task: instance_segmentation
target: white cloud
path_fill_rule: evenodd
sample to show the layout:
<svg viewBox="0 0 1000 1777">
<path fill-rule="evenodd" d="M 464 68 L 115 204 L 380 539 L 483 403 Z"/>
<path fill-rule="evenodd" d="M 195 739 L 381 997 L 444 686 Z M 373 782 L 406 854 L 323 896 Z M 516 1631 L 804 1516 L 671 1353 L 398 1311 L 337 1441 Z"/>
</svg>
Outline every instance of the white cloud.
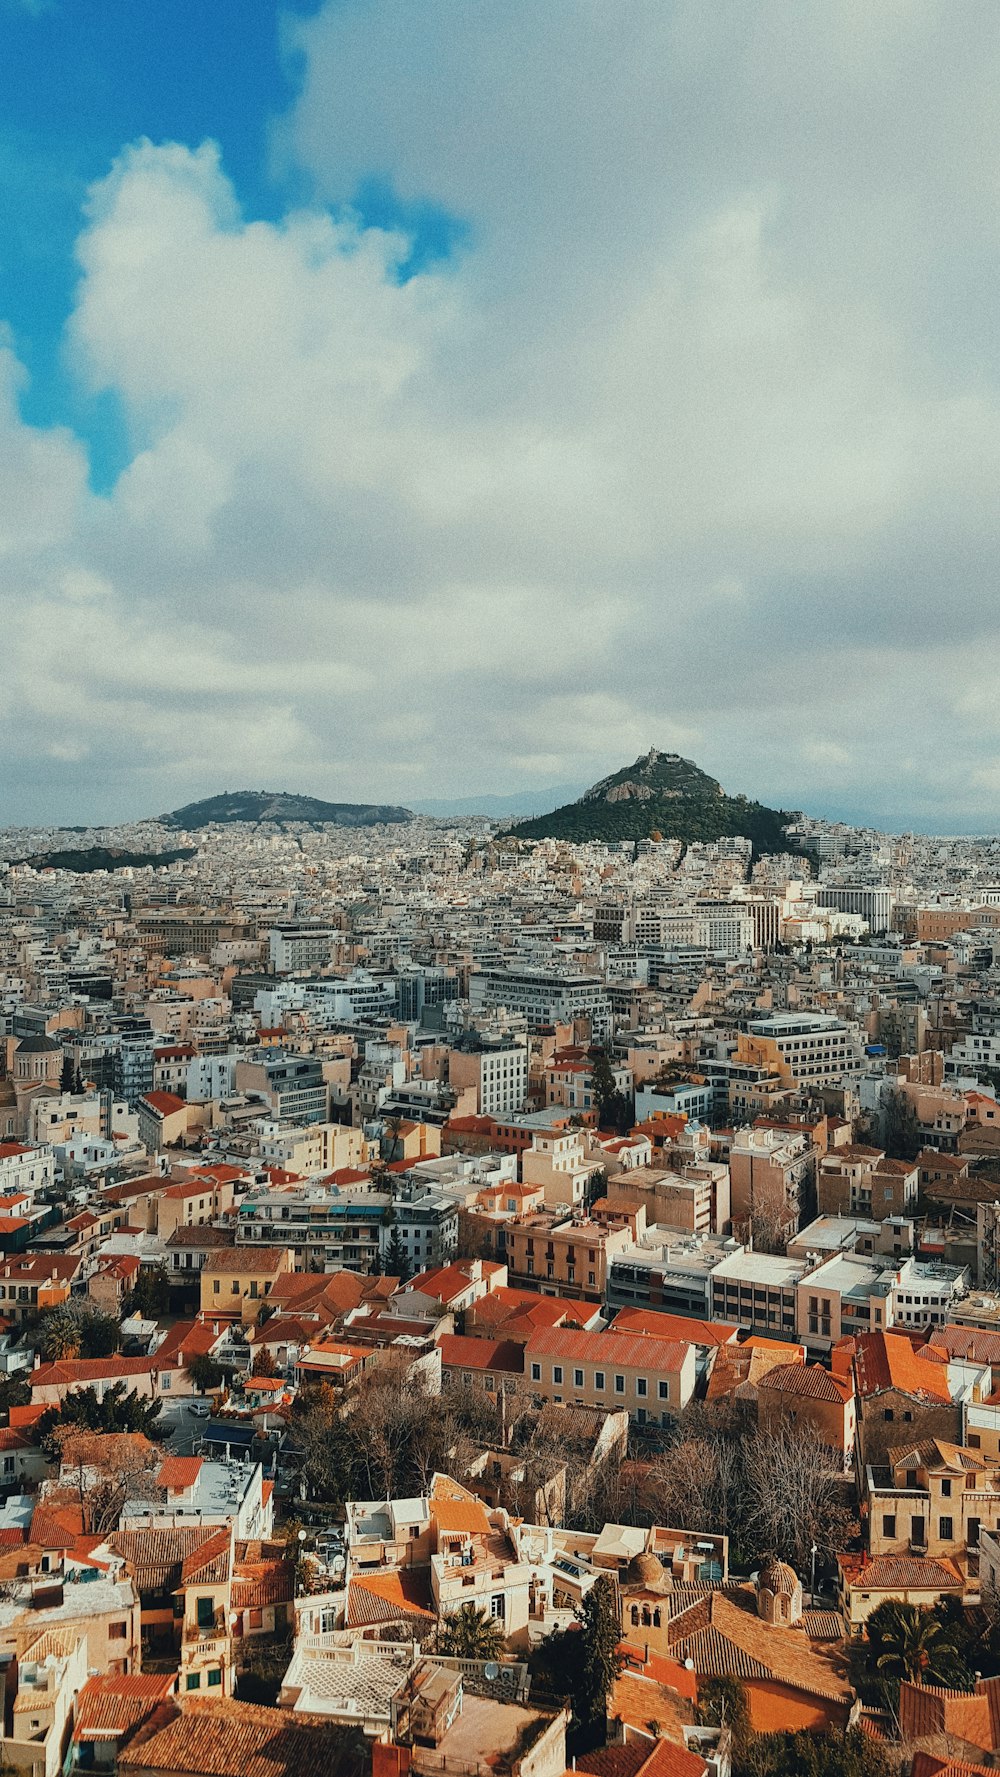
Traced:
<svg viewBox="0 0 1000 1777">
<path fill-rule="evenodd" d="M 228 777 L 385 799 L 512 787 L 520 776 L 585 780 L 655 744 L 693 753 L 728 785 L 792 805 L 823 802 L 946 826 L 991 819 L 995 730 L 987 699 L 1000 648 L 993 581 L 1000 416 L 991 269 L 1000 245 L 994 176 L 982 148 L 1000 121 L 993 7 L 971 3 L 959 34 L 943 3 L 634 1 L 624 20 L 597 0 L 469 6 L 466 0 L 370 0 L 289 25 L 306 71 L 301 100 L 276 132 L 275 155 L 312 174 L 319 198 L 348 206 L 365 177 L 383 176 L 404 199 L 439 204 L 468 224 L 468 246 L 450 263 L 402 277 L 409 241 L 314 205 L 267 224 L 242 217 L 214 145 L 133 145 L 91 196 L 68 352 L 88 388 L 115 391 L 133 438 L 132 460 L 107 498 L 86 494 L 82 450 L 68 434 L 30 431 L 16 417 L 17 366 L 0 363 L 0 585 L 8 604 L 8 671 L 19 692 L 1 716 L 10 758 L 86 759 L 108 813 L 168 805 Z"/>
</svg>

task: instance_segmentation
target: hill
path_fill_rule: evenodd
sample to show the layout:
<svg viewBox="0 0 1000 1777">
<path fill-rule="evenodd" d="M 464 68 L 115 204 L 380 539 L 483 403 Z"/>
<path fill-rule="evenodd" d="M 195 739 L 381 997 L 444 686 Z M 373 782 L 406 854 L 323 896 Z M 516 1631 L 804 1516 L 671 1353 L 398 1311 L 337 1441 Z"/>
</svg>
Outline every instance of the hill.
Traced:
<svg viewBox="0 0 1000 1777">
<path fill-rule="evenodd" d="M 192 803 L 160 817 L 163 824 L 176 829 L 193 831 L 211 824 L 260 823 L 286 824 L 293 823 L 331 824 L 352 827 L 405 822 L 413 818 L 410 809 L 392 805 L 365 805 L 329 802 L 311 797 L 287 793 L 244 790 L 224 793 Z"/>
<path fill-rule="evenodd" d="M 511 828 L 518 838 L 557 838 L 573 842 L 591 840 L 610 843 L 658 836 L 687 844 L 740 835 L 750 838 L 756 854 L 786 850 L 784 829 L 794 816 L 740 796 L 728 796 L 718 782 L 689 760 L 653 749 L 645 756 L 600 781 L 577 800 Z"/>
</svg>

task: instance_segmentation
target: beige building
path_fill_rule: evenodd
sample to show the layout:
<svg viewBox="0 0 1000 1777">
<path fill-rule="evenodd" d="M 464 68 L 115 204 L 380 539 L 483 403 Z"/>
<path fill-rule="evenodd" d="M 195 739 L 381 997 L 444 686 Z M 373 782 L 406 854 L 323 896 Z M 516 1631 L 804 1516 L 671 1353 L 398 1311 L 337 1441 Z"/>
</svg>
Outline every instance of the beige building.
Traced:
<svg viewBox="0 0 1000 1777">
<path fill-rule="evenodd" d="M 969 1555 L 977 1550 L 982 1530 L 995 1534 L 1000 1526 L 1000 1469 L 977 1451 L 935 1439 L 929 1439 L 913 1444 L 901 1444 L 889 1450 L 884 1468 L 868 1470 L 869 1514 L 869 1549 L 872 1556 L 912 1554 L 951 1558 L 965 1573 Z"/>
<path fill-rule="evenodd" d="M 583 1202 L 589 1181 L 602 1169 L 602 1155 L 593 1153 L 586 1132 L 579 1128 L 535 1132 L 531 1145 L 522 1154 L 522 1180 L 526 1186 L 542 1186 L 545 1206 L 550 1209 L 572 1208 Z"/>
<path fill-rule="evenodd" d="M 256 1324 L 272 1287 L 278 1277 L 293 1270 L 293 1255 L 289 1248 L 242 1246 L 220 1249 L 209 1253 L 200 1272 L 200 1307 L 202 1316 L 211 1323 L 233 1321 Z"/>
<path fill-rule="evenodd" d="M 607 1227 L 582 1216 L 561 1217 L 553 1212 L 542 1212 L 510 1221 L 506 1234 L 506 1253 L 510 1286 L 536 1289 L 547 1295 L 562 1295 L 602 1303 L 605 1297 L 609 1262 L 614 1255 L 626 1251 L 633 1240 L 629 1226 Z"/>
<path fill-rule="evenodd" d="M 562 1404 L 628 1412 L 636 1424 L 668 1423 L 691 1399 L 695 1389 L 697 1353 L 694 1344 L 621 1331 L 589 1332 L 563 1328 L 549 1328 L 532 1334 L 524 1346 L 524 1389 L 527 1394 Z"/>
<path fill-rule="evenodd" d="M 730 1148 L 729 1163 L 731 1198 L 731 1215 L 734 1231 L 738 1233 L 752 1225 L 759 1236 L 765 1232 L 794 1232 L 798 1227 L 806 1191 L 814 1165 L 814 1146 L 806 1134 L 794 1134 L 768 1127 L 750 1127 L 737 1131 Z"/>
</svg>

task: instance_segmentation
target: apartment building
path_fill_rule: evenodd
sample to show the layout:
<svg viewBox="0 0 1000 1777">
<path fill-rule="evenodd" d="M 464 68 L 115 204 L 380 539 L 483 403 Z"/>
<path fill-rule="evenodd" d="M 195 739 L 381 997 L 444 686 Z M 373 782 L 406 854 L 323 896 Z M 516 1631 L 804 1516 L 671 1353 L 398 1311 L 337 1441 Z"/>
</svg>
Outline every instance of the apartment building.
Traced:
<svg viewBox="0 0 1000 1777">
<path fill-rule="evenodd" d="M 714 1318 L 712 1279 L 721 1262 L 745 1251 L 741 1243 L 730 1237 L 683 1233 L 663 1226 L 653 1226 L 612 1256 L 609 1264 L 606 1300 L 610 1309 L 632 1307 L 647 1308 L 695 1318 Z"/>
<path fill-rule="evenodd" d="M 541 1188 L 546 1209 L 573 1208 L 584 1202 L 590 1181 L 603 1169 L 604 1157 L 600 1150 L 593 1151 L 586 1133 L 575 1128 L 546 1131 L 536 1131 L 528 1148 L 523 1151 L 521 1163 L 522 1182 L 525 1186 Z"/>
<path fill-rule="evenodd" d="M 340 1270 L 370 1273 L 385 1244 L 384 1228 L 392 1200 L 388 1193 L 369 1190 L 362 1181 L 357 1186 L 343 1189 L 317 1184 L 250 1192 L 239 1204 L 236 1216 L 236 1243 L 238 1247 L 278 1247 L 290 1253 L 291 1268 L 298 1272 Z"/>
<path fill-rule="evenodd" d="M 524 1344 L 524 1388 L 529 1395 L 561 1404 L 627 1412 L 637 1424 L 668 1423 L 693 1397 L 697 1373 L 697 1354 L 694 1344 L 623 1332 L 590 1332 L 551 1327 L 534 1333 Z"/>
<path fill-rule="evenodd" d="M 809 1136 L 766 1127 L 748 1127 L 735 1133 L 729 1151 L 730 1210 L 735 1232 L 754 1228 L 759 1233 L 765 1230 L 786 1235 L 797 1231 L 807 1191 L 815 1166 L 815 1150 Z"/>
<path fill-rule="evenodd" d="M 632 1244 L 633 1237 L 629 1226 L 606 1226 L 582 1216 L 560 1217 L 559 1213 L 546 1211 L 511 1220 L 506 1231 L 506 1254 L 510 1286 L 536 1289 L 542 1293 L 601 1303 L 606 1295 L 609 1263 Z"/>
<path fill-rule="evenodd" d="M 329 1090 L 319 1058 L 286 1054 L 262 1055 L 260 1059 L 236 1061 L 235 1091 L 260 1098 L 269 1108 L 270 1115 L 279 1122 L 299 1125 L 324 1124 L 328 1121 Z"/>
<path fill-rule="evenodd" d="M 397 1234 L 409 1265 L 414 1271 L 448 1264 L 458 1250 L 459 1208 L 456 1198 L 408 1175 L 392 1203 L 392 1226 L 383 1230 L 384 1249 L 393 1234 Z"/>
<path fill-rule="evenodd" d="M 805 1089 L 826 1085 L 840 1085 L 844 1078 L 859 1075 L 863 1062 L 863 1051 L 858 1027 L 830 1014 L 787 1012 L 776 1012 L 763 1017 L 749 1019 L 737 1045 L 737 1059 L 770 1068 L 795 1087 Z"/>
<path fill-rule="evenodd" d="M 821 1215 L 867 1217 L 879 1222 L 905 1215 L 915 1207 L 920 1185 L 920 1163 L 889 1159 L 881 1150 L 851 1143 L 820 1156 L 817 1169 L 817 1205 Z"/>
<path fill-rule="evenodd" d="M 571 1026 L 586 1021 L 592 1039 L 599 1040 L 610 1034 L 610 1003 L 603 979 L 596 975 L 565 974 L 532 968 L 489 967 L 472 972 L 469 983 L 469 997 L 473 1013 L 501 1009 L 524 1016 L 530 1031 L 561 1024 Z"/>
<path fill-rule="evenodd" d="M 504 1116 L 523 1111 L 528 1091 L 528 1049 L 524 1043 L 490 1043 L 474 1034 L 457 1041 L 448 1053 L 448 1076 L 451 1087 L 460 1094 L 470 1089 L 475 1093 L 475 1114 Z"/>
</svg>

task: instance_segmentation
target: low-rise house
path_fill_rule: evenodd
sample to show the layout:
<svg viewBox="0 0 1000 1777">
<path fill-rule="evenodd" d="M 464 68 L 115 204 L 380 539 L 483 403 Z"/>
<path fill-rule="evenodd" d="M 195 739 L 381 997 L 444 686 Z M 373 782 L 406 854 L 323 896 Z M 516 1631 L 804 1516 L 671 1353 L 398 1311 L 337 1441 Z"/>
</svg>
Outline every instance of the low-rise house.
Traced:
<svg viewBox="0 0 1000 1777">
<path fill-rule="evenodd" d="M 983 1530 L 995 1533 L 1000 1527 L 1000 1468 L 975 1452 L 936 1438 L 910 1444 L 902 1444 L 888 1450 L 886 1464 L 867 1467 L 868 1545 L 872 1556 L 909 1553 L 950 1558 L 966 1574 Z"/>
<path fill-rule="evenodd" d="M 891 1601 L 927 1610 L 945 1599 L 961 1603 L 967 1588 L 965 1578 L 953 1560 L 917 1554 L 885 1555 L 869 1558 L 864 1554 L 842 1553 L 837 1556 L 837 1593 L 839 1609 L 851 1634 L 860 1634 L 869 1616 L 882 1604 Z"/>
<path fill-rule="evenodd" d="M 0 1265 L 0 1316 L 20 1324 L 48 1308 L 57 1306 L 70 1298 L 72 1285 L 80 1273 L 80 1258 L 74 1254 L 64 1256 L 54 1253 L 29 1253 L 5 1258 Z"/>
<path fill-rule="evenodd" d="M 825 1446 L 836 1454 L 845 1470 L 852 1462 L 855 1447 L 856 1414 L 853 1378 L 832 1374 L 819 1363 L 774 1365 L 760 1378 L 757 1385 L 758 1424 L 765 1433 L 772 1435 L 780 1429 L 790 1426 L 813 1433 Z"/>
<path fill-rule="evenodd" d="M 336 1724 L 319 1722 L 282 1709 L 254 1705 L 205 1695 L 178 1698 L 177 1710 L 166 1723 L 134 1737 L 118 1754 L 117 1767 L 123 1777 L 176 1777 L 188 1773 L 203 1777 L 297 1777 L 334 1777 L 354 1769 L 354 1744 Z"/>
</svg>

